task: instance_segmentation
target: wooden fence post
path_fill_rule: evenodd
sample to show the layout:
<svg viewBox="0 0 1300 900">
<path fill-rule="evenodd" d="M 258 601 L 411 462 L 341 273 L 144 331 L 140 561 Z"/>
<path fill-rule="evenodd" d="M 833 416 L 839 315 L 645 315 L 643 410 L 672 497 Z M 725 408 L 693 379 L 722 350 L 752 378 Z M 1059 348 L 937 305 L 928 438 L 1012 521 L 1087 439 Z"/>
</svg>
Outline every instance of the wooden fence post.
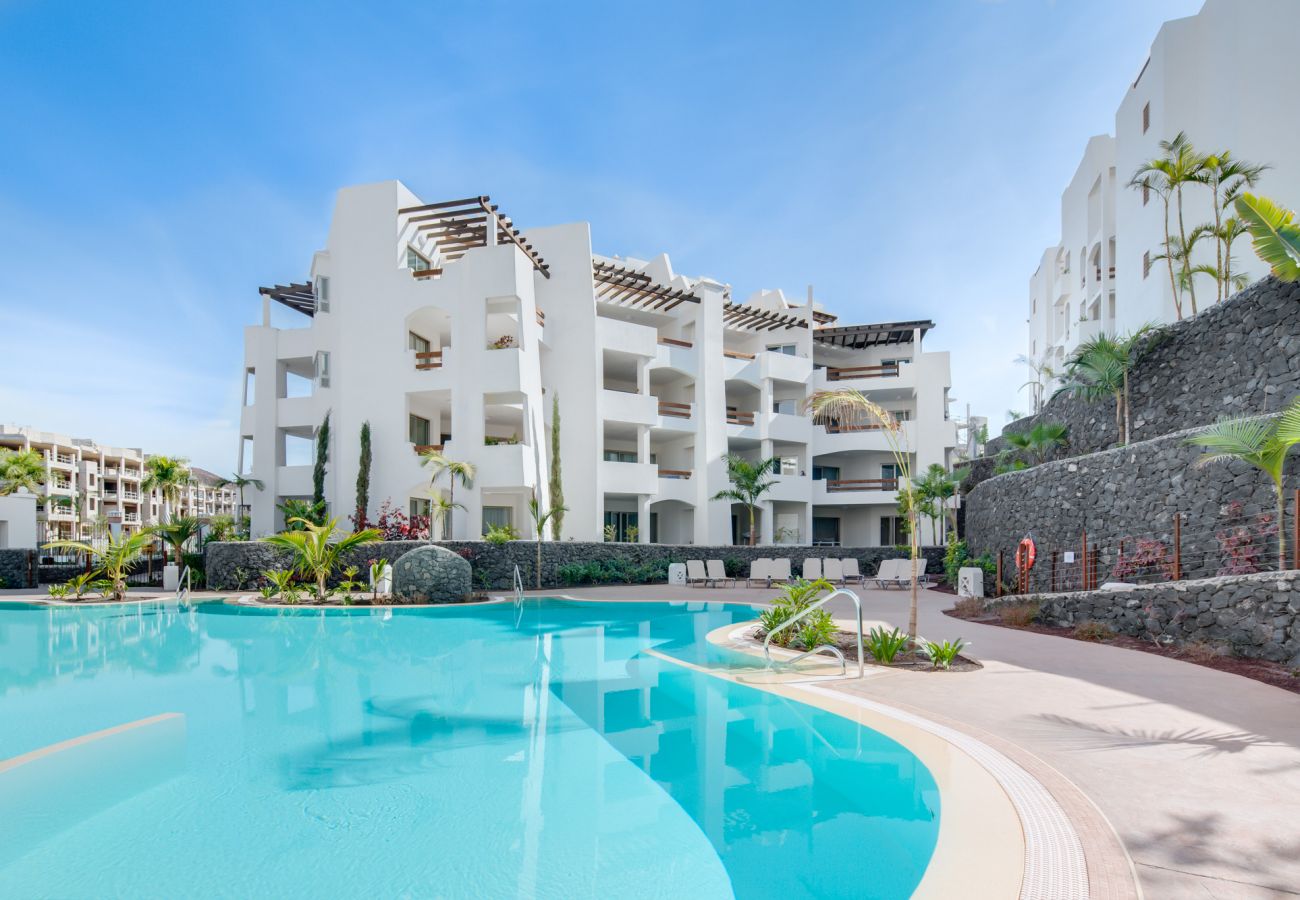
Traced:
<svg viewBox="0 0 1300 900">
<path fill-rule="evenodd" d="M 1294 493 L 1293 502 L 1293 567 L 1300 570 L 1300 489 L 1296 489 Z"/>
<path fill-rule="evenodd" d="M 1055 549 L 1051 551 L 1051 592 L 1055 593 L 1057 590 L 1057 567 L 1058 553 L 1059 551 Z"/>
<path fill-rule="evenodd" d="M 1182 516 L 1181 512 L 1175 512 L 1173 516 L 1173 580 L 1177 581 L 1182 579 L 1181 554 L 1181 526 Z"/>
</svg>

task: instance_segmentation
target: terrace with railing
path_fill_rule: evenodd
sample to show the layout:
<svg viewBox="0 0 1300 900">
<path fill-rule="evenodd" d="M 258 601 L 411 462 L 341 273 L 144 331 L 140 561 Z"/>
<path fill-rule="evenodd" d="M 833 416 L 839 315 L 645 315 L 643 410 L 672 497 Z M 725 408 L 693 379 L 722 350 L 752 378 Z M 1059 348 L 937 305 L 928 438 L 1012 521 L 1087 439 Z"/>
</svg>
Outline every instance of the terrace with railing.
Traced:
<svg viewBox="0 0 1300 900">
<path fill-rule="evenodd" d="M 838 479 L 826 481 L 826 489 L 828 493 L 863 491 L 898 491 L 899 482 L 897 478 L 878 478 L 876 479 Z"/>
<path fill-rule="evenodd" d="M 414 353 L 415 363 L 415 369 L 421 371 L 441 368 L 443 365 L 443 352 L 440 348 L 439 350 L 419 351 Z"/>
<path fill-rule="evenodd" d="M 666 401 L 660 400 L 658 403 L 658 415 L 680 418 L 691 418 L 691 404 Z"/>
</svg>

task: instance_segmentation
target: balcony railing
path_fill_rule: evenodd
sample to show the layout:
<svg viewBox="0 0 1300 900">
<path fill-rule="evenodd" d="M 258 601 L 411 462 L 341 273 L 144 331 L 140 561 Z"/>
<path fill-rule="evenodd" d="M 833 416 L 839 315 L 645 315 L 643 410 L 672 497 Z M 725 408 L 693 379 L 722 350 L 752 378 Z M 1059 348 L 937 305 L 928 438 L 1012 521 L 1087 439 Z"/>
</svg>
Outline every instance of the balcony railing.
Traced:
<svg viewBox="0 0 1300 900">
<path fill-rule="evenodd" d="M 894 491 L 898 489 L 898 478 L 881 478 L 879 479 L 839 479 L 826 481 L 826 491 L 831 492 L 870 491 Z"/>
<path fill-rule="evenodd" d="M 122 469 L 122 477 L 135 480 L 140 480 L 141 476 L 141 472 L 139 470 L 129 469 Z"/>
<path fill-rule="evenodd" d="M 896 364 L 850 367 L 831 367 L 827 369 L 827 381 L 833 381 L 860 378 L 893 377 L 899 374 L 900 367 Z"/>
<path fill-rule="evenodd" d="M 76 461 L 72 455 L 62 454 L 56 454 L 54 459 L 58 463 L 64 465 L 71 465 Z"/>
<path fill-rule="evenodd" d="M 658 401 L 658 415 L 663 416 L 668 416 L 680 418 L 690 418 L 691 414 L 691 404 L 663 401 Z"/>
<path fill-rule="evenodd" d="M 443 352 L 441 349 L 434 351 L 420 351 L 415 353 L 415 370 L 427 370 L 441 368 L 443 364 Z"/>
<path fill-rule="evenodd" d="M 544 327 L 545 325 L 545 315 L 544 311 L 540 308 L 535 308 L 536 316 L 536 320 L 538 325 Z"/>
<path fill-rule="evenodd" d="M 102 473 L 103 477 L 119 477 L 119 469 L 115 467 L 110 468 L 105 468 Z"/>
<path fill-rule="evenodd" d="M 670 479 L 687 479 L 691 478 L 692 470 L 685 470 L 669 469 L 661 467 L 658 470 L 658 477 Z"/>
<path fill-rule="evenodd" d="M 825 433 L 830 434 L 865 432 L 883 430 L 884 426 L 879 423 L 848 424 L 831 422 L 824 423 Z"/>
<path fill-rule="evenodd" d="M 431 267 L 422 269 L 412 269 L 411 273 L 414 278 L 421 279 L 441 276 L 443 271 L 442 268 L 437 268 Z"/>
<path fill-rule="evenodd" d="M 138 502 L 141 498 L 141 494 L 137 492 L 131 492 L 129 491 L 122 494 L 123 500 Z"/>
<path fill-rule="evenodd" d="M 744 353 L 736 351 L 724 350 L 723 353 L 724 357 L 742 360 L 751 360 L 755 359 L 755 354 Z"/>
<path fill-rule="evenodd" d="M 726 422 L 730 424 L 746 426 L 753 426 L 755 414 L 752 412 L 741 412 L 732 407 L 728 407 L 726 417 Z"/>
<path fill-rule="evenodd" d="M 140 524 L 141 519 L 139 515 L 125 514 L 123 517 L 124 524 Z"/>
<path fill-rule="evenodd" d="M 668 346 L 687 348 L 693 348 L 693 343 L 691 342 L 672 338 L 662 337 L 658 337 L 658 344 Z"/>
</svg>

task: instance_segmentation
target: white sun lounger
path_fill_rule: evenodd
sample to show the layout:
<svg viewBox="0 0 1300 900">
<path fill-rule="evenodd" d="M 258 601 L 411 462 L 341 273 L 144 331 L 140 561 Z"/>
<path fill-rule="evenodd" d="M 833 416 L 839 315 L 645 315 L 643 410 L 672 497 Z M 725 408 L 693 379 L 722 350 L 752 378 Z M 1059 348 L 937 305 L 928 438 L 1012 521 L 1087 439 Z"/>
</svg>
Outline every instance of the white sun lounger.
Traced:
<svg viewBox="0 0 1300 900">
<path fill-rule="evenodd" d="M 706 573 L 705 567 L 703 561 L 697 560 L 688 560 L 686 563 L 686 579 L 688 586 L 707 586 L 711 580 Z"/>
<path fill-rule="evenodd" d="M 768 585 L 771 577 L 770 573 L 773 561 L 768 558 L 757 558 L 751 562 L 749 576 L 746 582 L 747 586 L 752 586 L 755 581 L 759 582 L 764 586 Z"/>
<path fill-rule="evenodd" d="M 802 575 L 802 579 L 810 581 L 818 580 L 822 578 L 822 559 L 810 557 L 803 560 Z"/>
<path fill-rule="evenodd" d="M 909 576 L 903 569 L 902 565 L 908 564 L 908 560 L 894 559 L 881 560 L 876 574 L 873 579 L 878 588 L 885 589 L 892 587 L 904 587 Z"/>
<path fill-rule="evenodd" d="M 838 558 L 828 558 L 823 559 L 823 577 L 829 582 L 834 585 L 842 585 L 844 581 L 844 575 L 842 562 Z"/>
<path fill-rule="evenodd" d="M 719 586 L 725 586 L 728 581 L 732 586 L 736 585 L 736 579 L 731 578 L 726 575 L 724 564 L 722 560 L 711 559 L 706 561 L 707 571 L 707 578 Z"/>
<path fill-rule="evenodd" d="M 770 581 L 777 584 L 790 582 L 792 578 L 791 562 L 789 558 L 776 558 L 771 561 L 768 572 Z"/>
<path fill-rule="evenodd" d="M 841 561 L 843 567 L 844 583 L 856 583 L 863 586 L 865 580 L 859 568 L 859 563 L 857 558 L 843 558 Z"/>
</svg>

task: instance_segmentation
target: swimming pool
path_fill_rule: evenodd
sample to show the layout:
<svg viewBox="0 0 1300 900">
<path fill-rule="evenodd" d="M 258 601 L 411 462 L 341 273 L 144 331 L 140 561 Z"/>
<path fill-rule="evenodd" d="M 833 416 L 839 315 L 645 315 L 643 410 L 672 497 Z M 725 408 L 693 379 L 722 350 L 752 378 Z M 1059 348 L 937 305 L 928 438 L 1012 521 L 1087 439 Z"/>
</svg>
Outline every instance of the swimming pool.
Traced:
<svg viewBox="0 0 1300 900">
<path fill-rule="evenodd" d="M 0 897 L 136 897 L 907 897 L 919 882 L 936 844 L 941 801 L 933 776 L 910 751 L 889 738 L 830 713 L 676 663 L 723 667 L 735 661 L 704 639 L 711 630 L 753 617 L 753 609 L 715 604 L 623 603 L 529 600 L 522 612 L 507 604 L 388 610 L 266 610 L 215 603 L 0 609 L 0 760 L 127 723 L 140 725 L 0 773 Z"/>
</svg>

